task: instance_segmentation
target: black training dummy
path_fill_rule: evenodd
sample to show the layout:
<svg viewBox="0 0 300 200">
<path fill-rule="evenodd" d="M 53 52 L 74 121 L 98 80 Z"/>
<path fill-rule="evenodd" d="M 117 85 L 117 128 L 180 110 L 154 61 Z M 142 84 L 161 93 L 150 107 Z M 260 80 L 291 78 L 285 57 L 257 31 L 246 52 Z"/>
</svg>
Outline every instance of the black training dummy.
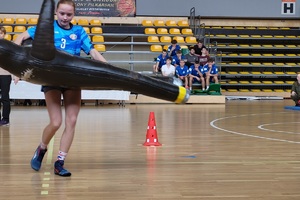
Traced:
<svg viewBox="0 0 300 200">
<path fill-rule="evenodd" d="M 53 25 L 54 19 L 54 0 L 44 0 L 40 13 L 39 20 L 36 31 L 35 38 L 31 47 L 22 47 L 4 39 L 0 40 L 0 67 L 21 78 L 26 81 L 33 83 L 42 85 L 68 87 L 71 88 L 78 88 L 94 90 L 122 90 L 129 91 L 153 97 L 178 103 L 183 103 L 187 101 L 189 97 L 189 91 L 183 87 L 172 84 L 131 71 L 113 66 L 107 63 L 71 55 L 57 50 L 54 46 L 54 29 Z"/>
</svg>

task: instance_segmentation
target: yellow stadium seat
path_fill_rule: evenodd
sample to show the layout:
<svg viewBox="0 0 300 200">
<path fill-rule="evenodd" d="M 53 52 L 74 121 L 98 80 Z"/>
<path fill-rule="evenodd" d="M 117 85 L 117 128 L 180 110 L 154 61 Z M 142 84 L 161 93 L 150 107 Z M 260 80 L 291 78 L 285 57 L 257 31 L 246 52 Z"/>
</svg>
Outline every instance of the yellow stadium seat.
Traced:
<svg viewBox="0 0 300 200">
<path fill-rule="evenodd" d="M 191 43 L 196 44 L 197 42 L 197 41 L 196 37 L 190 36 L 189 36 L 185 38 L 185 42 L 187 43 Z"/>
<path fill-rule="evenodd" d="M 12 26 L 3 26 L 6 30 L 6 32 L 13 32 L 13 30 Z"/>
<path fill-rule="evenodd" d="M 90 32 L 90 28 L 88 27 L 83 27 L 83 28 L 86 32 L 88 35 Z"/>
<path fill-rule="evenodd" d="M 90 25 L 97 26 L 101 26 L 101 21 L 98 19 L 93 19 L 91 20 L 90 21 Z"/>
<path fill-rule="evenodd" d="M 16 18 L 15 24 L 27 24 L 27 19 L 23 18 Z"/>
<path fill-rule="evenodd" d="M 176 35 L 181 34 L 180 29 L 176 28 L 171 28 L 169 31 L 170 34 L 178 34 Z"/>
<path fill-rule="evenodd" d="M 106 49 L 105 45 L 101 44 L 95 44 L 94 47 L 97 51 L 104 52 L 106 51 Z"/>
<path fill-rule="evenodd" d="M 153 24 L 151 20 L 143 20 L 142 22 L 142 26 L 153 26 Z"/>
<path fill-rule="evenodd" d="M 15 41 L 16 39 L 19 35 L 20 34 L 14 34 L 12 40 Z"/>
<path fill-rule="evenodd" d="M 4 37 L 4 39 L 8 40 L 9 41 L 13 40 L 12 39 L 11 35 L 10 34 L 6 34 Z"/>
<path fill-rule="evenodd" d="M 184 27 L 188 27 L 189 25 L 188 21 L 184 20 L 180 20 L 179 22 L 178 20 L 178 24 L 177 22 L 178 26 Z"/>
<path fill-rule="evenodd" d="M 162 52 L 162 46 L 160 45 L 151 45 L 150 50 L 153 52 Z"/>
<path fill-rule="evenodd" d="M 150 43 L 156 42 L 154 43 L 159 42 L 160 42 L 158 36 L 148 36 L 148 42 L 152 42 Z"/>
<path fill-rule="evenodd" d="M 100 27 L 92 27 L 91 29 L 91 33 L 98 34 L 102 34 L 102 28 Z"/>
<path fill-rule="evenodd" d="M 14 18 L 4 18 L 2 23 L 5 24 L 14 24 L 15 21 Z"/>
<path fill-rule="evenodd" d="M 2 19 L 0 17 L 0 23 L 2 23 Z"/>
<path fill-rule="evenodd" d="M 165 45 L 164 44 L 163 49 L 168 50 L 168 49 L 170 45 Z"/>
<path fill-rule="evenodd" d="M 172 38 L 178 42 L 176 43 L 185 43 L 184 38 L 181 36 L 176 36 Z"/>
<path fill-rule="evenodd" d="M 235 89 L 227 89 L 228 92 L 237 92 L 239 90 Z"/>
<path fill-rule="evenodd" d="M 184 45 L 181 45 L 181 49 L 188 49 L 188 46 Z"/>
<path fill-rule="evenodd" d="M 165 28 L 158 28 L 157 31 L 158 34 L 168 34 L 168 30 Z"/>
<path fill-rule="evenodd" d="M 156 32 L 155 28 L 145 28 L 145 34 L 156 34 Z"/>
<path fill-rule="evenodd" d="M 38 20 L 38 18 L 29 18 L 27 23 L 33 25 L 37 24 Z"/>
<path fill-rule="evenodd" d="M 193 35 L 192 29 L 185 28 L 181 30 L 181 33 L 184 35 Z"/>
<path fill-rule="evenodd" d="M 101 35 L 96 35 L 92 36 L 92 42 L 104 42 L 104 37 Z"/>
<path fill-rule="evenodd" d="M 162 20 L 154 20 L 154 24 L 153 22 L 154 26 L 165 26 L 165 22 Z"/>
<path fill-rule="evenodd" d="M 261 84 L 261 81 L 251 81 L 252 84 Z"/>
<path fill-rule="evenodd" d="M 172 20 L 167 20 L 166 22 L 166 26 L 177 26 L 177 25 L 176 21 Z"/>
<path fill-rule="evenodd" d="M 165 43 L 171 43 L 171 37 L 169 36 L 161 36 L 160 38 L 160 42 Z"/>
<path fill-rule="evenodd" d="M 74 17 L 71 21 L 72 24 L 75 25 L 77 24 L 76 18 L 75 20 Z"/>
<path fill-rule="evenodd" d="M 78 25 L 84 26 L 89 25 L 89 23 L 87 19 L 79 19 L 77 23 L 78 23 Z"/>
<path fill-rule="evenodd" d="M 24 26 L 15 26 L 14 28 L 14 32 L 19 33 L 25 32 L 26 31 L 26 27 Z"/>
</svg>

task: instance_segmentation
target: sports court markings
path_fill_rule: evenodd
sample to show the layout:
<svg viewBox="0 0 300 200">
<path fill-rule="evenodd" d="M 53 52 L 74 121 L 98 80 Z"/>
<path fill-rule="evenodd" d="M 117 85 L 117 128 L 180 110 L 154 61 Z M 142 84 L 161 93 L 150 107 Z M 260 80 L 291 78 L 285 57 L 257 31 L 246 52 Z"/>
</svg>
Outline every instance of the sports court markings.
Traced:
<svg viewBox="0 0 300 200">
<path fill-rule="evenodd" d="M 259 113 L 259 114 L 241 115 L 239 115 L 227 117 L 218 118 L 210 122 L 210 124 L 213 128 L 226 132 L 233 134 L 242 136 L 255 138 L 267 140 L 283 142 L 298 144 L 300 144 L 300 142 L 296 141 L 280 139 L 275 138 L 267 137 L 260 136 L 248 133 L 243 133 L 235 131 L 231 131 L 217 126 L 215 124 L 216 122 L 228 119 L 238 118 L 243 117 L 255 116 L 262 115 L 266 115 L 275 114 L 273 113 Z M 283 113 L 288 113 L 286 112 L 280 112 Z M 296 123 L 295 121 L 294 123 Z"/>
</svg>

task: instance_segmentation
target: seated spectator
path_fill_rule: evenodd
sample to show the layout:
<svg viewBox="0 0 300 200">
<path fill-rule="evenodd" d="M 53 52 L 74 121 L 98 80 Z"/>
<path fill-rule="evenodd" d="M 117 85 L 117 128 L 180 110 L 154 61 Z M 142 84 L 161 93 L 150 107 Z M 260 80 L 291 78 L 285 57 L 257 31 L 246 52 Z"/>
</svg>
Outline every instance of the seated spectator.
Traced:
<svg viewBox="0 0 300 200">
<path fill-rule="evenodd" d="M 176 56 L 171 57 L 174 58 L 172 60 L 172 64 L 176 67 L 180 65 L 180 61 L 183 60 L 185 61 L 186 59 L 184 55 L 183 57 L 181 50 L 177 50 L 176 52 Z"/>
<path fill-rule="evenodd" d="M 203 66 L 203 69 L 205 74 L 206 84 L 206 91 L 209 87 L 210 82 L 218 83 L 218 67 L 214 64 L 214 60 L 211 58 L 209 58 L 207 64 Z"/>
<path fill-rule="evenodd" d="M 190 67 L 190 89 L 192 89 L 192 85 L 195 83 L 200 83 L 202 87 L 203 92 L 205 89 L 205 80 L 204 78 L 205 74 L 203 69 L 204 68 L 200 66 L 199 61 L 195 61 L 195 64 L 191 66 Z"/>
<path fill-rule="evenodd" d="M 200 65 L 201 66 L 202 66 L 206 65 L 208 60 L 210 57 L 208 52 L 206 48 L 207 47 L 203 47 L 201 51 L 201 55 L 198 57 Z"/>
<path fill-rule="evenodd" d="M 173 77 L 175 74 L 175 67 L 171 64 L 172 60 L 171 56 L 170 58 L 169 56 L 166 60 L 166 64 L 162 66 L 161 71 L 163 76 Z"/>
<path fill-rule="evenodd" d="M 185 88 L 190 89 L 188 85 L 189 85 L 189 78 L 190 72 L 189 68 L 185 65 L 185 61 L 184 60 L 180 60 L 180 65 L 176 67 L 176 76 L 184 83 L 185 87 Z"/>
<path fill-rule="evenodd" d="M 161 67 L 166 64 L 167 54 L 167 50 L 163 49 L 162 53 L 156 58 L 156 62 L 153 67 L 153 69 L 154 73 L 161 72 Z"/>
<path fill-rule="evenodd" d="M 297 80 L 293 83 L 291 91 L 291 97 L 294 102 L 295 102 L 295 106 L 300 106 L 300 73 L 298 73 L 297 76 Z"/>
<path fill-rule="evenodd" d="M 195 55 L 195 51 L 193 47 L 190 47 L 189 49 L 189 53 L 185 55 L 186 63 L 187 66 L 189 67 L 195 64 L 195 61 L 198 61 L 198 56 Z"/>
<path fill-rule="evenodd" d="M 177 40 L 173 40 L 172 39 L 171 44 L 168 49 L 167 52 L 168 50 L 168 55 L 171 57 L 175 56 L 177 51 L 182 49 L 181 48 L 177 43 Z"/>
<path fill-rule="evenodd" d="M 205 48 L 206 48 L 202 40 L 198 39 L 197 38 L 197 43 L 198 44 L 194 45 L 195 54 L 198 56 L 202 55 L 201 54 L 202 49 Z"/>
</svg>

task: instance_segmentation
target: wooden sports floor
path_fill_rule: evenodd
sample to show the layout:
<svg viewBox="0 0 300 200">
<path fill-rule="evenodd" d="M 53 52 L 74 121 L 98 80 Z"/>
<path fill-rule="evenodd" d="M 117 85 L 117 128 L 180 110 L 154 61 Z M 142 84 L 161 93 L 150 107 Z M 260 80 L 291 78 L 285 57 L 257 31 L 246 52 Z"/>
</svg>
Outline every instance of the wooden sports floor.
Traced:
<svg viewBox="0 0 300 200">
<path fill-rule="evenodd" d="M 48 117 L 45 107 L 33 106 L 12 106 L 11 125 L 7 127 L 0 127 L 0 199 L 56 199 L 60 200 L 75 199 L 80 199 L 153 200 L 199 199 L 212 200 L 300 200 L 300 111 L 285 110 L 284 106 L 294 104 L 289 100 L 281 100 L 239 101 L 233 100 L 221 105 L 212 105 L 190 104 L 185 105 L 165 104 L 147 104 L 127 105 L 123 108 L 117 105 L 83 106 L 79 116 L 74 142 L 67 158 L 65 167 L 72 172 L 72 176 L 67 178 L 53 175 L 53 163 L 56 158 L 62 127 L 51 143 L 40 171 L 36 172 L 31 169 L 29 163 L 33 153 L 39 143 L 42 130 L 48 121 Z M 158 138 L 162 146 L 158 147 L 146 147 L 142 145 L 145 141 L 149 116 L 149 112 L 154 112 Z"/>
</svg>

